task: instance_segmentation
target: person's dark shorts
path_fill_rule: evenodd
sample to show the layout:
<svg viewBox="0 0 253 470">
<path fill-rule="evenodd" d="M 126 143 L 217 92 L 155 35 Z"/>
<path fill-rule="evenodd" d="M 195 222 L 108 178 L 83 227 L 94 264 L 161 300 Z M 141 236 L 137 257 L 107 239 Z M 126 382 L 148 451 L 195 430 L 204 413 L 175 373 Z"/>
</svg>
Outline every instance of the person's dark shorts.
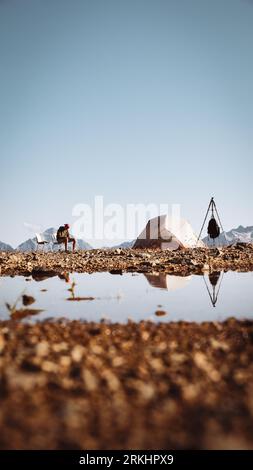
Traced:
<svg viewBox="0 0 253 470">
<path fill-rule="evenodd" d="M 73 242 L 75 239 L 71 237 L 59 237 L 58 239 L 57 237 L 57 241 L 60 245 L 60 243 L 65 243 L 67 239 L 68 242 Z"/>
</svg>

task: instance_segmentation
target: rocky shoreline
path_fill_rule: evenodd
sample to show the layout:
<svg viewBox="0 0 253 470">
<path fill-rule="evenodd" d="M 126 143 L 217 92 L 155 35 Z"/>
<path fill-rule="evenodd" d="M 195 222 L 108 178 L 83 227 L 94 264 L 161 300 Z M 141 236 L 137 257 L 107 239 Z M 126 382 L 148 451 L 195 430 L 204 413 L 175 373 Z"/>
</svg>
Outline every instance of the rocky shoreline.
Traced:
<svg viewBox="0 0 253 470">
<path fill-rule="evenodd" d="M 109 271 L 113 273 L 132 272 L 140 272 L 145 273 L 160 272 L 185 276 L 192 274 L 201 274 L 206 271 L 226 271 L 230 270 L 243 271 L 253 271 L 253 245 L 237 244 L 237 245 L 220 249 L 216 248 L 210 249 L 206 248 L 186 249 L 174 252 L 157 250 L 114 249 L 79 251 L 75 253 L 67 253 L 61 252 L 53 253 L 33 252 L 29 253 L 15 252 L 0 252 L 0 276 L 9 275 L 21 275 L 28 276 L 33 275 L 38 276 L 46 272 L 52 275 L 64 272 L 85 272 L 90 273 L 104 271 Z"/>
<path fill-rule="evenodd" d="M 253 322 L 230 319 L 223 323 L 184 323 L 155 324 L 150 322 L 130 323 L 126 325 L 72 321 L 47 322 L 32 324 L 10 321 L 0 322 L 0 371 L 1 375 L 0 404 L 0 449 L 176 449 L 253 449 Z"/>
<path fill-rule="evenodd" d="M 70 321 L 66 319 L 25 324 L 12 314 L 12 319 L 0 323 L 0 449 L 253 449 L 253 321 L 238 321 L 232 318 L 222 323 L 212 322 L 195 323 L 179 322 L 175 323 L 129 322 L 123 325 L 119 323 Z M 36 280 L 68 272 L 92 272 L 107 271 L 112 273 L 135 272 L 149 273 L 156 272 L 185 276 L 190 274 L 234 270 L 243 272 L 253 270 L 253 245 L 238 245 L 222 249 L 198 249 L 173 252 L 127 249 L 82 251 L 75 253 L 0 253 L 0 276 L 30 275 Z"/>
</svg>

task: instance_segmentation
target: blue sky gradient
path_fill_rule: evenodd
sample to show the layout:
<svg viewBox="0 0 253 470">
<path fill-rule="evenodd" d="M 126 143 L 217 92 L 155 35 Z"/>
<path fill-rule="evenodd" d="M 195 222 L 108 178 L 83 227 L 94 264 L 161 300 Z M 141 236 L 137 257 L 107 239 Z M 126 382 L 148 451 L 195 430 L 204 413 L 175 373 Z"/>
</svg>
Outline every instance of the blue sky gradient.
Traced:
<svg viewBox="0 0 253 470">
<path fill-rule="evenodd" d="M 0 240 L 16 245 L 31 235 L 24 226 L 24 222 L 41 225 L 45 228 L 73 221 L 72 208 L 76 203 L 93 203 L 95 195 L 103 195 L 106 203 L 180 203 L 184 217 L 199 231 L 209 199 L 214 195 L 220 210 L 225 230 L 240 225 L 253 225 L 252 209 L 253 191 L 252 179 L 253 119 L 253 6 L 249 1 L 233 0 L 0 0 L 0 211 L 1 221 Z"/>
</svg>

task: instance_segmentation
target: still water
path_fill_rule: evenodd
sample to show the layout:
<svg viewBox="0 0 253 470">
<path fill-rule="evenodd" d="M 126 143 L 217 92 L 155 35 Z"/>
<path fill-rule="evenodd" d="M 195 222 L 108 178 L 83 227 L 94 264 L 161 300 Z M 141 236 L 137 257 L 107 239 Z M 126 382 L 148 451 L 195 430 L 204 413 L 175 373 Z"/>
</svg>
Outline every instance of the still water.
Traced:
<svg viewBox="0 0 253 470">
<path fill-rule="evenodd" d="M 75 273 L 47 278 L 25 278 L 21 276 L 0 278 L 0 320 L 9 319 L 9 313 L 4 303 L 13 304 L 23 293 L 34 297 L 37 301 L 28 307 L 44 311 L 25 319 L 33 322 L 49 318 L 65 317 L 69 319 L 80 319 L 90 321 L 99 321 L 103 319 L 113 322 L 119 322 L 123 323 L 131 319 L 135 321 L 146 320 L 169 322 L 182 320 L 199 322 L 206 321 L 221 321 L 233 316 L 239 319 L 253 319 L 253 272 L 247 273 L 228 272 L 228 273 L 216 273 L 211 276 L 195 276 L 183 277 L 159 274 L 133 274 L 113 275 L 109 273 L 81 274 Z M 17 303 L 17 308 L 22 308 L 22 300 Z M 79 297 L 84 300 L 75 300 Z M 71 301 L 66 299 L 75 299 Z"/>
</svg>

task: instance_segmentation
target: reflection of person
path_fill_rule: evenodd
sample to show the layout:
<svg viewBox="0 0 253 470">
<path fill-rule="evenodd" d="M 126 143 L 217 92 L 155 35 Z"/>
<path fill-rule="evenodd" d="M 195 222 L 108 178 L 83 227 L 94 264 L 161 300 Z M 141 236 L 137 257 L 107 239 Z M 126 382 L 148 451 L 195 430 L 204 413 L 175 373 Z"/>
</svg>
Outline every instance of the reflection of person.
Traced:
<svg viewBox="0 0 253 470">
<path fill-rule="evenodd" d="M 67 252 L 67 246 L 68 242 L 74 243 L 73 244 L 73 251 L 74 253 L 76 242 L 76 241 L 74 237 L 70 236 L 69 231 L 69 224 L 65 224 L 64 226 L 60 226 L 57 232 L 57 242 L 60 243 L 64 243 L 65 247 L 65 251 Z"/>
<path fill-rule="evenodd" d="M 65 280 L 66 283 L 69 283 L 70 279 L 70 277 L 69 273 L 65 272 L 62 273 L 57 276 L 62 280 Z"/>
</svg>

